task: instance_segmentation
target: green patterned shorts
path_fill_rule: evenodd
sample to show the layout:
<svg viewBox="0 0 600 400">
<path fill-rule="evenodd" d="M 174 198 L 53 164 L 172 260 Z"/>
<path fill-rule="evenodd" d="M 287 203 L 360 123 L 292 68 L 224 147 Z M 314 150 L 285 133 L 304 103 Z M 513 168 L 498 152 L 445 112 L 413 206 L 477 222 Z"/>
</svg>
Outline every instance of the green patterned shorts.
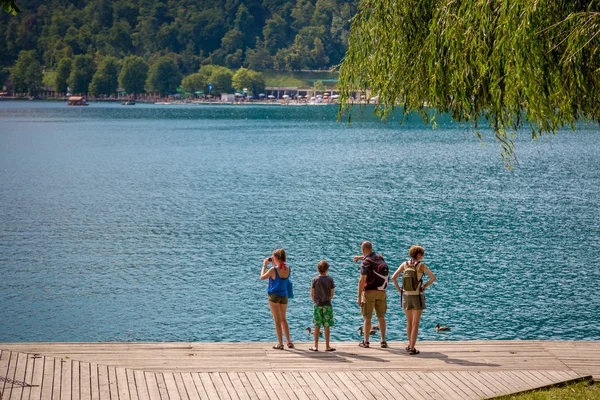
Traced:
<svg viewBox="0 0 600 400">
<path fill-rule="evenodd" d="M 319 326 L 330 327 L 334 326 L 333 310 L 332 306 L 314 306 L 313 314 L 313 318 L 314 326 Z"/>
</svg>

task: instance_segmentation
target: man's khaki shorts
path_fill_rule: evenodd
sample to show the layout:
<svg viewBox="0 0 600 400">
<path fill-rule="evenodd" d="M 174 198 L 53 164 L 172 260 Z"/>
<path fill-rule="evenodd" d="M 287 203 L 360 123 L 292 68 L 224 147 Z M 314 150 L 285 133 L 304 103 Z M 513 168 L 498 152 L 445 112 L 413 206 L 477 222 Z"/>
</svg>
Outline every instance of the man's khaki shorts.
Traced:
<svg viewBox="0 0 600 400">
<path fill-rule="evenodd" d="M 361 307 L 361 312 L 364 318 L 368 319 L 372 318 L 373 311 L 374 309 L 378 318 L 384 317 L 387 310 L 386 290 L 374 290 L 372 291 L 367 291 L 363 292 L 363 303 Z"/>
</svg>

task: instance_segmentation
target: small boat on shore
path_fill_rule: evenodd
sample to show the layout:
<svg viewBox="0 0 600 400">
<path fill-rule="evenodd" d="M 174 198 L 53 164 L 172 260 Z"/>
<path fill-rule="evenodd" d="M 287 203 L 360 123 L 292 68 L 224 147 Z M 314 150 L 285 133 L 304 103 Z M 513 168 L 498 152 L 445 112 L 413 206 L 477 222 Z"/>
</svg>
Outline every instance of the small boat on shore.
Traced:
<svg viewBox="0 0 600 400">
<path fill-rule="evenodd" d="M 136 104 L 135 100 L 127 100 L 120 103 L 123 105 L 134 105 Z"/>
<path fill-rule="evenodd" d="M 70 106 L 87 106 L 89 105 L 86 100 L 82 97 L 78 96 L 72 96 L 68 98 L 67 105 Z"/>
</svg>

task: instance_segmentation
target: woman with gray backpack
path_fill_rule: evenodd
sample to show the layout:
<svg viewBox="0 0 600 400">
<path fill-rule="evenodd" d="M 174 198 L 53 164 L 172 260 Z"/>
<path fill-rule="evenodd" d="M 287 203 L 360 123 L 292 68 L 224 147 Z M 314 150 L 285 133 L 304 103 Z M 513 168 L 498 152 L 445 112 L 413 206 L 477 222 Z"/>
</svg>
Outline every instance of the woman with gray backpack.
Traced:
<svg viewBox="0 0 600 400">
<path fill-rule="evenodd" d="M 424 256 L 425 251 L 423 247 L 414 245 L 409 250 L 409 260 L 401 264 L 392 277 L 394 285 L 401 294 L 401 303 L 406 314 L 408 343 L 406 350 L 411 356 L 420 353 L 415 347 L 417 339 L 419 325 L 422 313 L 425 308 L 425 299 L 424 290 L 436 280 L 436 277 L 430 270 L 421 260 Z M 426 274 L 429 278 L 427 283 L 423 284 L 422 274 Z M 402 273 L 402 288 L 399 284 L 398 279 Z"/>
</svg>

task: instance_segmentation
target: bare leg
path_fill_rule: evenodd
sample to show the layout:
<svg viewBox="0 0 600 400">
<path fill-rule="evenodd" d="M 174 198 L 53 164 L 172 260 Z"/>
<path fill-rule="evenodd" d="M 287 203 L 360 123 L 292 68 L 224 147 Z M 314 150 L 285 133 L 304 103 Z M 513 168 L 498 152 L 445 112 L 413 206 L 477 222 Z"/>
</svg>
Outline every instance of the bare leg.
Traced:
<svg viewBox="0 0 600 400">
<path fill-rule="evenodd" d="M 277 337 L 278 341 L 278 345 L 283 343 L 282 334 L 282 327 L 279 304 L 275 303 L 269 301 L 269 307 L 270 307 L 274 322 Z"/>
<path fill-rule="evenodd" d="M 369 341 L 370 332 L 372 325 L 372 323 L 371 318 L 364 318 L 364 341 L 365 343 Z"/>
<path fill-rule="evenodd" d="M 287 339 L 287 343 L 292 343 L 291 337 L 290 335 L 289 328 L 286 316 L 287 304 L 279 304 L 281 317 L 281 327 L 283 330 Z"/>
<path fill-rule="evenodd" d="M 324 333 L 326 346 L 326 350 L 328 350 L 331 348 L 330 345 L 330 327 L 328 326 L 324 328 Z"/>
<path fill-rule="evenodd" d="M 413 310 L 405 310 L 406 320 L 407 324 L 406 328 L 408 344 L 408 347 L 411 348 L 412 338 L 412 324 Z"/>
<path fill-rule="evenodd" d="M 319 340 L 320 330 L 320 324 L 319 326 L 315 326 L 314 331 L 314 348 L 317 349 L 318 349 Z"/>
<path fill-rule="evenodd" d="M 412 321 L 411 349 L 414 349 L 417 340 L 420 321 L 420 320 L 423 310 L 413 310 Z"/>
<path fill-rule="evenodd" d="M 380 317 L 378 317 L 378 321 L 380 330 L 381 342 L 383 342 L 385 341 L 386 333 L 386 320 L 384 316 Z"/>
</svg>

